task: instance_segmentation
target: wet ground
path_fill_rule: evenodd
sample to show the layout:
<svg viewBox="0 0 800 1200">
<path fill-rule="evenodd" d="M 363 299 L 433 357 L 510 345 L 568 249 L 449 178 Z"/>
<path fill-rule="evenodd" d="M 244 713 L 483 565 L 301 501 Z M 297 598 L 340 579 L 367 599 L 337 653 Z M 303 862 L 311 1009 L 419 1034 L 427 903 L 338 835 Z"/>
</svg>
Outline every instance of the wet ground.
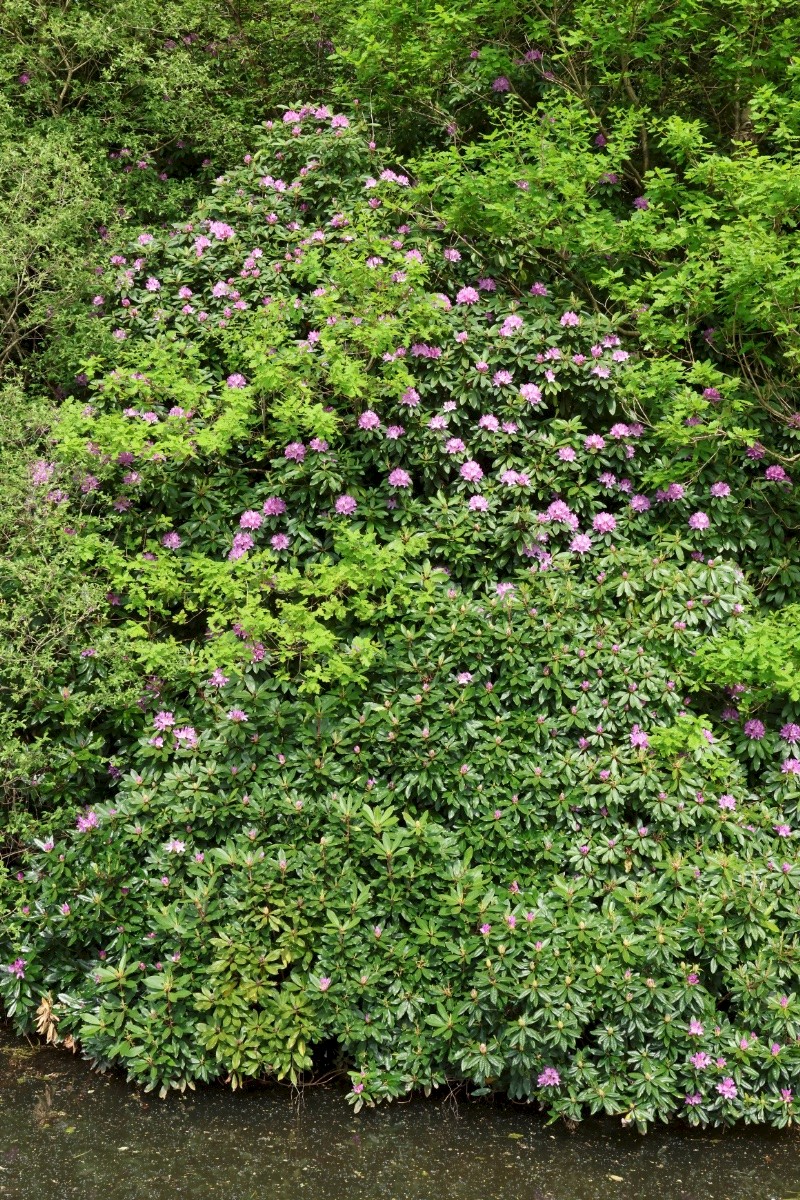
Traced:
<svg viewBox="0 0 800 1200">
<path fill-rule="evenodd" d="M 588 1122 L 573 1132 L 547 1126 L 527 1108 L 430 1099 L 353 1114 L 337 1084 L 306 1089 L 299 1105 L 290 1091 L 275 1087 L 235 1093 L 216 1088 L 163 1101 L 137 1094 L 118 1078 L 99 1075 L 70 1053 L 0 1040 L 0 1197 L 16 1200 L 217 1200 L 570 1200 L 800 1200 L 800 1135 L 756 1130 L 703 1134 L 679 1130 L 658 1130 L 644 1137 L 606 1121 Z"/>
</svg>

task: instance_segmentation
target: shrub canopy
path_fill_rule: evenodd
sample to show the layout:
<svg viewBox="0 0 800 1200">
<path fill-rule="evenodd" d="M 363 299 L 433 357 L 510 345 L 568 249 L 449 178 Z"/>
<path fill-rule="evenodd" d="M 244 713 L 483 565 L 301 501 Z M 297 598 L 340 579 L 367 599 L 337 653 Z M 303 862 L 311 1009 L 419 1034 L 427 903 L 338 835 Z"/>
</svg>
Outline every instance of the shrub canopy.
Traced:
<svg viewBox="0 0 800 1200">
<path fill-rule="evenodd" d="M 85 572 L 89 612 L 59 644 L 48 681 L 20 699 L 21 742 L 35 750 L 34 819 L 19 813 L 9 827 L 16 857 L 4 885 L 2 999 L 18 1026 L 77 1041 L 92 1059 L 157 1089 L 273 1075 L 295 1081 L 334 1047 L 349 1068 L 355 1107 L 453 1080 L 541 1102 L 552 1116 L 612 1112 L 641 1127 L 678 1114 L 693 1123 L 794 1120 L 798 1063 L 797 820 L 800 727 L 791 651 L 776 662 L 755 597 L 774 604 L 797 570 L 785 540 L 797 517 L 790 465 L 800 422 L 759 404 L 707 363 L 669 373 L 634 344 L 622 322 L 586 305 L 564 282 L 522 267 L 509 279 L 491 272 L 479 240 L 432 212 L 430 192 L 377 150 L 359 116 L 311 104 L 261 128 L 240 166 L 221 176 L 188 221 L 147 229 L 111 250 L 75 328 L 85 361 L 30 471 L 24 504 L 47 544 Z M 751 646 L 746 682 L 735 657 L 738 643 Z"/>
</svg>

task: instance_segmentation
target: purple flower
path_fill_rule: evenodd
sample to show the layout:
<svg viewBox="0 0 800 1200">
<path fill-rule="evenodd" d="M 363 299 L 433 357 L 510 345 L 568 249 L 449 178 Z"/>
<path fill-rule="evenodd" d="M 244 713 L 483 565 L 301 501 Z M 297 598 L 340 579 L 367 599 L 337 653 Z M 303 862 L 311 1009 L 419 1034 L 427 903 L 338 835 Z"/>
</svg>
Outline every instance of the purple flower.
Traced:
<svg viewBox="0 0 800 1200">
<path fill-rule="evenodd" d="M 227 556 L 230 561 L 236 561 L 244 556 L 246 552 L 253 548 L 254 544 L 254 540 L 250 534 L 245 532 L 238 532 L 234 535 L 232 547 Z"/>
<path fill-rule="evenodd" d="M 707 514 L 701 511 L 698 511 L 691 515 L 688 522 L 690 528 L 698 531 L 707 529 L 710 525 L 710 520 Z"/>
<path fill-rule="evenodd" d="M 249 720 L 247 714 L 241 709 L 233 708 L 227 714 L 227 718 L 236 723 L 245 723 Z"/>
<path fill-rule="evenodd" d="M 273 549 L 277 551 L 282 551 L 288 548 L 290 541 L 289 537 L 285 534 L 279 533 L 276 534 L 270 539 Z"/>
<path fill-rule="evenodd" d="M 699 1070 L 703 1070 L 711 1064 L 711 1058 L 707 1053 L 700 1051 L 690 1057 L 690 1061 L 695 1068 Z"/>
<path fill-rule="evenodd" d="M 388 478 L 389 485 L 394 488 L 406 488 L 411 486 L 411 477 L 408 472 L 400 468 L 396 468 L 390 474 Z"/>
<path fill-rule="evenodd" d="M 789 774 L 800 775 L 800 759 L 791 757 L 786 759 L 785 759 L 781 766 L 782 773 Z"/>
<path fill-rule="evenodd" d="M 166 549 L 178 549 L 182 544 L 181 538 L 175 531 L 171 531 L 162 536 L 161 543 Z"/>
<path fill-rule="evenodd" d="M 547 1066 L 539 1075 L 537 1081 L 539 1087 L 556 1087 L 560 1085 L 561 1079 L 559 1072 L 553 1066 Z"/>
<path fill-rule="evenodd" d="M 20 957 L 4 968 L 9 973 L 13 975 L 19 980 L 25 979 L 25 973 L 24 969 L 26 965 L 26 960 Z"/>
<path fill-rule="evenodd" d="M 593 522 L 593 529 L 599 533 L 608 533 L 613 532 L 616 528 L 616 520 L 613 515 L 607 512 L 601 512 L 594 517 Z"/>
<path fill-rule="evenodd" d="M 226 686 L 229 681 L 229 677 L 225 676 L 223 672 L 220 668 L 215 668 L 207 682 L 208 686 L 218 688 Z"/>
<path fill-rule="evenodd" d="M 510 81 L 504 76 L 501 76 L 494 79 L 492 83 L 492 90 L 496 93 L 504 93 L 510 91 L 511 87 Z"/>
<path fill-rule="evenodd" d="M 473 511 L 485 511 L 489 508 L 487 499 L 480 495 L 473 495 L 470 499 L 468 508 Z"/>
<path fill-rule="evenodd" d="M 488 936 L 491 931 L 492 926 L 488 923 L 485 923 L 480 926 L 479 932 L 484 936 Z"/>
<path fill-rule="evenodd" d="M 649 745 L 649 739 L 647 734 L 642 730 L 637 723 L 632 728 L 630 735 L 630 743 L 633 748 L 647 748 Z"/>
<path fill-rule="evenodd" d="M 31 465 L 31 477 L 32 483 L 36 486 L 46 485 L 50 482 L 56 465 L 42 460 L 38 460 Z"/>
<path fill-rule="evenodd" d="M 649 202 L 645 196 L 641 196 L 634 199 L 633 204 L 634 208 L 643 211 L 649 209 Z"/>
<path fill-rule="evenodd" d="M 454 437 L 447 440 L 444 448 L 446 453 L 451 454 L 458 454 L 462 453 L 467 449 L 462 439 Z"/>
<path fill-rule="evenodd" d="M 358 427 L 363 430 L 372 430 L 378 428 L 380 424 L 380 419 L 374 411 L 368 410 L 360 415 L 358 422 Z"/>
<path fill-rule="evenodd" d="M 284 454 L 285 458 L 299 462 L 303 462 L 306 454 L 306 449 L 303 443 L 299 442 L 292 442 L 285 447 Z"/>
<path fill-rule="evenodd" d="M 765 735 L 766 730 L 764 725 L 760 720 L 754 719 L 749 719 L 744 726 L 744 734 L 748 739 L 757 741 L 762 739 Z"/>
<path fill-rule="evenodd" d="M 736 806 L 736 801 L 733 795 L 725 793 L 720 796 L 719 801 L 719 807 L 728 810 L 735 810 Z"/>
<path fill-rule="evenodd" d="M 494 386 L 499 387 L 511 384 L 512 380 L 512 373 L 505 369 L 499 369 L 493 376 L 492 381 Z"/>
<path fill-rule="evenodd" d="M 567 504 L 561 500 L 556 500 L 551 503 L 546 511 L 545 515 L 547 520 L 570 523 L 572 522 L 573 515 Z"/>
<path fill-rule="evenodd" d="M 794 723 L 787 723 L 780 729 L 780 737 L 784 740 L 792 744 L 800 741 L 800 726 Z"/>
<path fill-rule="evenodd" d="M 523 324 L 522 318 L 515 314 L 511 314 L 505 318 L 503 323 L 499 332 L 500 336 L 507 337 L 512 336 L 514 332 L 522 328 Z"/>
<path fill-rule="evenodd" d="M 631 498 L 630 505 L 631 509 L 636 512 L 641 513 L 648 511 L 651 506 L 650 500 L 645 495 L 637 494 Z"/>
<path fill-rule="evenodd" d="M 474 460 L 467 460 L 461 467 L 459 473 L 462 478 L 470 482 L 477 482 L 483 478 L 483 471 L 479 464 Z"/>
<path fill-rule="evenodd" d="M 587 450 L 595 450 L 599 451 L 605 449 L 605 441 L 603 437 L 597 434 L 590 434 L 584 441 L 584 448 Z"/>
<path fill-rule="evenodd" d="M 715 498 L 724 498 L 730 495 L 731 489 L 729 485 L 723 481 L 719 481 L 712 484 L 710 488 L 710 495 Z"/>
<path fill-rule="evenodd" d="M 234 373 L 227 377 L 226 383 L 228 388 L 233 389 L 240 389 L 247 386 L 247 381 L 245 377 L 238 373 Z"/>
<path fill-rule="evenodd" d="M 520 386 L 520 395 L 531 404 L 535 404 L 540 402 L 542 398 L 541 389 L 533 383 L 527 383 Z"/>
<path fill-rule="evenodd" d="M 562 314 L 560 321 L 561 326 L 566 327 L 577 327 L 580 323 L 580 318 L 578 314 L 573 311 L 569 310 Z"/>
<path fill-rule="evenodd" d="M 268 497 L 265 501 L 262 507 L 264 514 L 268 516 L 275 516 L 283 514 L 286 510 L 286 505 L 284 499 L 277 497 Z"/>
<path fill-rule="evenodd" d="M 587 534 L 577 534 L 572 539 L 570 543 L 570 549 L 575 552 L 581 554 L 588 552 L 592 545 L 592 540 Z"/>
<path fill-rule="evenodd" d="M 725 1077 L 717 1086 L 716 1091 L 725 1099 L 734 1099 L 737 1095 L 737 1089 L 731 1077 Z"/>
<path fill-rule="evenodd" d="M 464 287 L 457 292 L 456 303 L 470 305 L 478 303 L 480 298 L 477 290 L 471 287 Z"/>
<path fill-rule="evenodd" d="M 357 503 L 355 499 L 348 494 L 343 494 L 336 499 L 335 506 L 335 511 L 339 514 L 349 516 L 355 514 L 357 507 Z"/>
<path fill-rule="evenodd" d="M 80 832 L 85 832 L 98 826 L 98 819 L 97 815 L 94 811 L 90 811 L 84 816 L 78 816 L 76 823 L 77 830 Z"/>
<path fill-rule="evenodd" d="M 247 510 L 241 515 L 239 523 L 241 529 L 257 529 L 261 526 L 263 519 L 260 512 L 253 510 Z"/>
<path fill-rule="evenodd" d="M 782 466 L 778 465 L 771 465 L 765 469 L 765 480 L 773 482 L 790 482 L 790 477 Z"/>
</svg>

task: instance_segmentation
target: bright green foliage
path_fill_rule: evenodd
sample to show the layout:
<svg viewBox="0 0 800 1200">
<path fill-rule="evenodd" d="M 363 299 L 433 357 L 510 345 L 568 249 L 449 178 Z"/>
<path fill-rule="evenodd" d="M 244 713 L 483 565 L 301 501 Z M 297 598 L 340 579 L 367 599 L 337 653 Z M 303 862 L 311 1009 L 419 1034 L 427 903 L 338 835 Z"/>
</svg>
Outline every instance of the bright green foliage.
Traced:
<svg viewBox="0 0 800 1200">
<path fill-rule="evenodd" d="M 716 637 L 698 652 L 695 664 L 696 675 L 705 683 L 711 682 L 728 686 L 745 683 L 751 694 L 751 703 L 763 704 L 785 696 L 795 703 L 800 697 L 800 607 L 790 603 L 776 612 L 766 612 L 738 629 L 735 637 Z"/>
<path fill-rule="evenodd" d="M 664 370 L 672 370 L 675 387 L 687 378 L 755 399 L 772 415 L 787 417 L 797 408 L 796 365 L 799 350 L 796 288 L 798 237 L 796 226 L 798 161 L 794 153 L 770 158 L 748 143 L 725 155 L 711 148 L 697 126 L 675 118 L 656 124 L 652 139 L 670 165 L 656 166 L 639 188 L 647 209 L 638 212 L 617 187 L 635 145 L 636 127 L 632 114 L 620 114 L 602 150 L 592 145 L 597 123 L 581 104 L 571 102 L 542 105 L 535 116 L 511 111 L 494 132 L 476 143 L 430 156 L 421 167 L 432 206 L 460 231 L 492 255 L 496 268 L 518 278 L 546 266 L 597 306 L 626 313 L 643 347 L 671 359 L 650 365 L 644 379 L 659 371 L 649 402 L 661 390 Z"/>
</svg>

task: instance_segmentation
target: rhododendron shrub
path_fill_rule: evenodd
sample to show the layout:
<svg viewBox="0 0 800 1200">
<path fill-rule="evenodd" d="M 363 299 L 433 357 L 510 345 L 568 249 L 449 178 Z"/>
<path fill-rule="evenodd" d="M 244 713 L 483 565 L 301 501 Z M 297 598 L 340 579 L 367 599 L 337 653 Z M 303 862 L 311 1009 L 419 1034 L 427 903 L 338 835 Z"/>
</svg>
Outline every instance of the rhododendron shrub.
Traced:
<svg viewBox="0 0 800 1200">
<path fill-rule="evenodd" d="M 755 607 L 746 571 L 782 543 L 774 496 L 793 504 L 792 479 L 774 474 L 774 444 L 748 454 L 726 440 L 710 462 L 663 444 L 637 403 L 637 366 L 618 329 L 539 278 L 501 287 L 470 248 L 418 209 L 411 179 L 381 161 L 352 117 L 309 105 L 262 132 L 244 164 L 224 177 L 191 222 L 142 234 L 109 255 L 115 282 L 94 322 L 94 348 L 48 453 L 30 467 L 37 503 L 63 517 L 64 537 L 109 598 L 87 645 L 74 647 L 36 724 L 45 742 L 80 696 L 91 746 L 78 772 L 45 761 L 36 788 L 45 810 L 4 885 L 2 997 L 20 1029 L 38 1024 L 150 1088 L 275 1075 L 296 1080 L 334 1043 L 347 1058 L 355 1106 L 456 1080 L 541 1102 L 552 1116 L 612 1112 L 641 1127 L 679 1114 L 694 1123 L 795 1120 L 797 1073 L 797 712 L 779 700 L 755 716 L 693 665 L 714 638 L 733 640 Z M 99 681 L 121 661 L 139 694 L 90 703 Z M 697 389 L 698 413 L 714 401 Z"/>
</svg>

